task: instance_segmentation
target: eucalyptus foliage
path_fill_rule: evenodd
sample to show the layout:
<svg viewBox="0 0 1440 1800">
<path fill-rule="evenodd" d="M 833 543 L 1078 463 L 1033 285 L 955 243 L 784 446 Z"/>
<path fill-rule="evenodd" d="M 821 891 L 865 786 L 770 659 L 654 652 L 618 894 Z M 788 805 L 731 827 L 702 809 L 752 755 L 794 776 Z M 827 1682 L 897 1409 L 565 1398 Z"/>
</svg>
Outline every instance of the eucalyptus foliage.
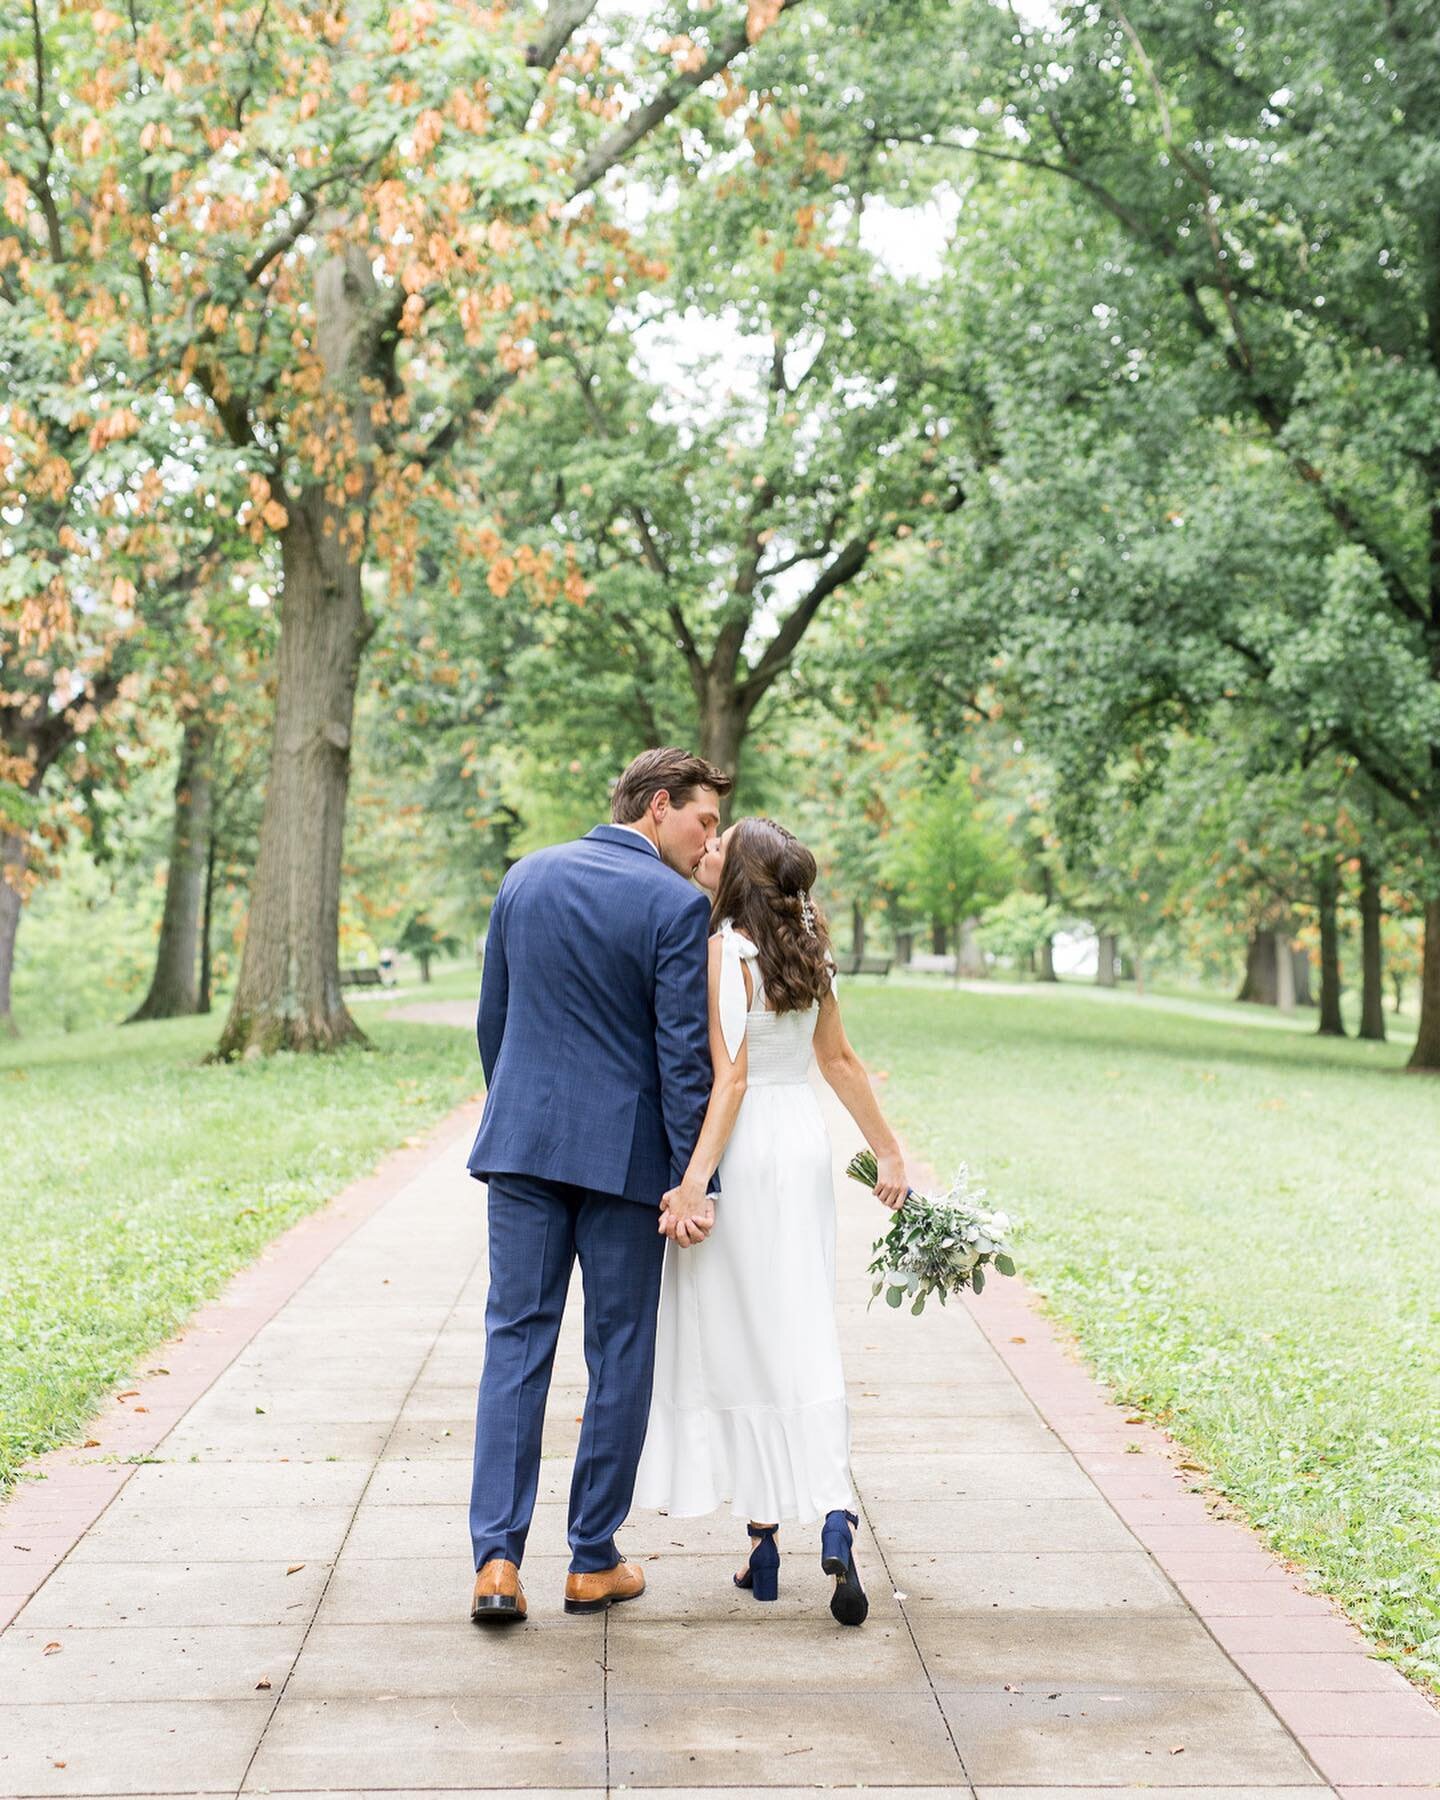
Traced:
<svg viewBox="0 0 1440 1800">
<path fill-rule="evenodd" d="M 869 1272 L 877 1277 L 872 1286 L 871 1302 L 884 1291 L 887 1304 L 893 1308 L 910 1299 L 912 1315 L 921 1314 L 929 1297 L 937 1296 L 943 1306 L 951 1295 L 969 1288 L 977 1294 L 983 1291 L 988 1266 L 1009 1277 L 1016 1273 L 1008 1242 L 1012 1226 L 1007 1214 L 980 1206 L 987 1190 L 974 1185 L 967 1165 L 961 1164 L 944 1195 L 934 1200 L 911 1191 L 885 1236 L 877 1242 Z M 877 1174 L 875 1154 L 867 1150 L 854 1156 L 846 1173 L 873 1190 Z"/>
</svg>

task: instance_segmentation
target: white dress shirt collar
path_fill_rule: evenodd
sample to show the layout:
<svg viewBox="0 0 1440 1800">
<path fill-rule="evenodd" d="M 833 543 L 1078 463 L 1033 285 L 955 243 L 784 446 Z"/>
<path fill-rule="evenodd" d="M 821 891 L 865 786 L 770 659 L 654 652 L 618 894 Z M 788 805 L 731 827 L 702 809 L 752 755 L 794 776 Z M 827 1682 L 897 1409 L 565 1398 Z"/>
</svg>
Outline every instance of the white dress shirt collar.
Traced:
<svg viewBox="0 0 1440 1800">
<path fill-rule="evenodd" d="M 658 847 L 648 835 L 633 825 L 612 821 L 612 828 L 627 831 L 640 838 L 651 851 L 658 856 L 659 852 Z"/>
</svg>

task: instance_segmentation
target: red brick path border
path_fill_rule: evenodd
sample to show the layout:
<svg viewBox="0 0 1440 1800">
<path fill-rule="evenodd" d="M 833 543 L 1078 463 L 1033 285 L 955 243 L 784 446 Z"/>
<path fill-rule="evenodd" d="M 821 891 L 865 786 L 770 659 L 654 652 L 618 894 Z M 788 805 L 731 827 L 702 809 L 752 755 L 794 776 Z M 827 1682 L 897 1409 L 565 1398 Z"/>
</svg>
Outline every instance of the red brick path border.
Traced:
<svg viewBox="0 0 1440 1800">
<path fill-rule="evenodd" d="M 1214 1517 L 1199 1491 L 1201 1471 L 1185 1462 L 1185 1450 L 1158 1428 L 1127 1416 L 1067 1349 L 1034 1292 L 1018 1278 L 993 1278 L 980 1297 L 965 1297 L 970 1314 L 1038 1411 L 1242 1672 L 1262 1694 L 1342 1800 L 1413 1800 L 1422 1791 L 1440 1789 L 1440 1711 L 1392 1666 L 1376 1660 L 1374 1648 L 1327 1598 L 1310 1593 L 1246 1525 Z"/>
<path fill-rule="evenodd" d="M 440 1154 L 459 1146 L 474 1132 L 474 1095 L 419 1138 L 388 1154 L 372 1173 L 357 1180 L 278 1237 L 213 1300 L 199 1308 L 178 1336 L 141 1359 L 143 1368 L 90 1424 L 83 1447 L 58 1448 L 28 1463 L 10 1501 L 0 1508 L 0 1631 L 5 1628 L 125 1484 L 134 1470 L 133 1459 L 150 1453 L 253 1338 L 340 1244 Z"/>
</svg>

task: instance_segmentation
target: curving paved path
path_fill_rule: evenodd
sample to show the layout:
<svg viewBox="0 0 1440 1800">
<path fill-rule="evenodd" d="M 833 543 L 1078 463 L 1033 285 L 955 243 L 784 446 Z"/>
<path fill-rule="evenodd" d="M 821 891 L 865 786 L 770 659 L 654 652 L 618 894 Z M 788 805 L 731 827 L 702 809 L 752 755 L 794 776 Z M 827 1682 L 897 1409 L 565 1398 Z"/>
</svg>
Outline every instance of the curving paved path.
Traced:
<svg viewBox="0 0 1440 1800">
<path fill-rule="evenodd" d="M 0 1593 L 16 1616 L 0 1638 L 0 1795 L 487 1792 L 795 1794 L 829 1786 L 1018 1800 L 1184 1790 L 1191 1800 L 1382 1800 L 1440 1785 L 1440 1715 L 1239 1529 L 1213 1520 L 1158 1434 L 1123 1421 L 1014 1287 L 999 1282 L 971 1309 L 866 1312 L 869 1247 L 880 1213 L 854 1184 L 841 1180 L 840 1299 L 855 1412 L 854 1463 L 867 1526 L 859 1551 L 873 1606 L 863 1632 L 835 1627 L 809 1534 L 782 1533 L 782 1600 L 763 1609 L 729 1585 L 744 1539 L 734 1522 L 637 1515 L 622 1539 L 650 1576 L 645 1598 L 598 1619 L 563 1615 L 564 1497 L 584 1387 L 577 1289 L 562 1340 L 548 1420 L 541 1497 L 525 1571 L 532 1623 L 505 1635 L 471 1628 L 465 1508 L 485 1282 L 483 1191 L 463 1172 L 473 1106 L 284 1239 L 187 1332 L 95 1427 L 99 1447 L 45 1459 L 48 1476 L 1 1511 Z M 427 1002 L 427 1017 L 470 1025 L 470 1006 Z M 836 1146 L 848 1153 L 854 1129 L 835 1118 Z"/>
</svg>

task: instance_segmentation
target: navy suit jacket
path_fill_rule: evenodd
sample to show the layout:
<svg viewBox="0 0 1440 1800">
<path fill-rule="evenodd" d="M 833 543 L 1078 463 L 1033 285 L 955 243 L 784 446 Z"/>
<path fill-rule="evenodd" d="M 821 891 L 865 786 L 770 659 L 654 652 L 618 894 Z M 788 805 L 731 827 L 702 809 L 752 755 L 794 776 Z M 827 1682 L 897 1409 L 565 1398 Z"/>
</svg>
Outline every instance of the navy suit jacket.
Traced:
<svg viewBox="0 0 1440 1800">
<path fill-rule="evenodd" d="M 649 841 L 633 831 L 602 824 L 581 840 L 530 854 L 509 870 L 496 894 L 486 944 L 476 1035 L 488 1085 L 484 1114 L 467 1166 L 476 1178 L 520 1174 L 572 1184 L 653 1206 L 682 1178 L 703 1121 L 711 1084 L 707 989 L 708 898 L 665 864 Z"/>
</svg>

